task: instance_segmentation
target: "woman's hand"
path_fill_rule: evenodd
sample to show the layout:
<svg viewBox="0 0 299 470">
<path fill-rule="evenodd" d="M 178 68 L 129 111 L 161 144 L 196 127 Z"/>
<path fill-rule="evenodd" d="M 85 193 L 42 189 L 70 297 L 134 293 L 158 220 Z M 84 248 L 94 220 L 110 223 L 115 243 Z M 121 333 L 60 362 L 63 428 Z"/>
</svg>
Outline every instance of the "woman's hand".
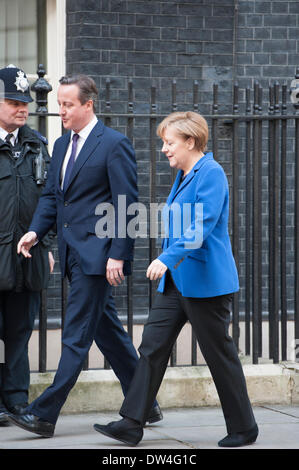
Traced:
<svg viewBox="0 0 299 470">
<path fill-rule="evenodd" d="M 156 280 L 162 277 L 168 269 L 167 266 L 158 259 L 155 259 L 149 266 L 147 270 L 146 275 L 150 280 Z"/>
</svg>

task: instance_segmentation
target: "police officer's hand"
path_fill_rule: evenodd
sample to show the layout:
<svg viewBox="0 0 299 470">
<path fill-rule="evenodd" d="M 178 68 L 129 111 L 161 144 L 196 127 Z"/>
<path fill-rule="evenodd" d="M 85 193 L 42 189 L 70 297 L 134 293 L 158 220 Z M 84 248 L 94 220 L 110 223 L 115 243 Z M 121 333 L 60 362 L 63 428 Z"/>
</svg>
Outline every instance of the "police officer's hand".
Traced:
<svg viewBox="0 0 299 470">
<path fill-rule="evenodd" d="M 146 276 L 151 280 L 156 280 L 162 277 L 168 269 L 167 266 L 158 259 L 156 259 L 152 261 L 147 270 Z"/>
<path fill-rule="evenodd" d="M 27 232 L 20 240 L 18 244 L 17 249 L 18 254 L 22 253 L 24 257 L 31 257 L 31 255 L 29 252 L 32 246 L 38 241 L 36 232 L 30 231 L 32 232 Z"/>
<path fill-rule="evenodd" d="M 110 285 L 115 286 L 119 285 L 124 280 L 123 267 L 124 261 L 122 260 L 118 260 L 110 258 L 109 258 L 107 262 L 106 269 L 106 277 Z"/>
</svg>

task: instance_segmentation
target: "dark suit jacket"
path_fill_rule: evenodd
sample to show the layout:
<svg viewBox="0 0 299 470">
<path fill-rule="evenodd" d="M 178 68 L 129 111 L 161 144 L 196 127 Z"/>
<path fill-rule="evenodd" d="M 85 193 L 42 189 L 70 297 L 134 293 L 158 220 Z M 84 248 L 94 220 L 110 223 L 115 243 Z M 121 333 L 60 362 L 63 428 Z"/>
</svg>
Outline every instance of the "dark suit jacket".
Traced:
<svg viewBox="0 0 299 470">
<path fill-rule="evenodd" d="M 70 139 L 71 131 L 56 140 L 51 161 L 47 183 L 34 215 L 29 230 L 36 232 L 39 240 L 46 234 L 55 222 L 57 222 L 58 245 L 62 275 L 65 276 L 67 244 L 72 248 L 84 273 L 91 275 L 105 275 L 107 258 L 124 259 L 124 274 L 130 274 L 130 261 L 133 257 L 133 250 L 134 240 L 123 233 L 118 234 L 118 211 L 119 195 L 122 195 L 122 204 L 121 214 L 123 219 L 128 222 L 125 212 L 129 204 L 137 201 L 137 183 L 135 155 L 130 141 L 122 134 L 106 126 L 99 120 L 85 142 L 75 162 L 69 182 L 64 193 L 61 189 L 61 169 Z M 108 204 L 113 205 L 115 213 L 115 236 L 102 238 L 96 235 L 96 226 L 103 222 L 108 213 L 102 210 L 101 204 Z"/>
</svg>

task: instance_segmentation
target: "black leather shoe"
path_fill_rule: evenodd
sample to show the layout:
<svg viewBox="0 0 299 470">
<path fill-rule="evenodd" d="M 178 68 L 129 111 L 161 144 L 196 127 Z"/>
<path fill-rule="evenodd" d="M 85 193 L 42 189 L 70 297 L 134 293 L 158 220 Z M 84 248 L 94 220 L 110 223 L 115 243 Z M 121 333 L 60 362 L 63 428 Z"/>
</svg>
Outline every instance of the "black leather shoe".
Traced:
<svg viewBox="0 0 299 470">
<path fill-rule="evenodd" d="M 7 409 L 1 403 L 0 408 L 0 426 L 5 426 L 9 425 L 8 413 L 9 413 Z"/>
<path fill-rule="evenodd" d="M 151 409 L 150 413 L 146 422 L 150 424 L 161 421 L 163 418 L 163 414 L 158 404 Z"/>
<path fill-rule="evenodd" d="M 94 429 L 100 433 L 104 435 L 112 438 L 122 442 L 130 446 L 134 446 L 139 443 L 143 436 L 143 429 L 140 425 L 128 422 L 127 419 L 123 419 L 119 421 L 112 422 L 106 425 L 94 424 Z"/>
<path fill-rule="evenodd" d="M 38 417 L 32 414 L 16 415 L 9 414 L 8 417 L 11 422 L 24 429 L 30 432 L 35 433 L 44 437 L 52 437 L 54 433 L 55 425 L 46 421 L 45 421 Z"/>
<path fill-rule="evenodd" d="M 16 415 L 21 415 L 26 414 L 26 408 L 28 407 L 28 403 L 21 403 L 8 408 L 8 411 L 13 414 Z"/>
<path fill-rule="evenodd" d="M 218 442 L 218 446 L 223 447 L 239 447 L 251 444 L 251 443 L 255 442 L 258 435 L 258 426 L 256 425 L 248 431 L 246 432 L 235 433 L 229 434 L 223 439 Z"/>
</svg>

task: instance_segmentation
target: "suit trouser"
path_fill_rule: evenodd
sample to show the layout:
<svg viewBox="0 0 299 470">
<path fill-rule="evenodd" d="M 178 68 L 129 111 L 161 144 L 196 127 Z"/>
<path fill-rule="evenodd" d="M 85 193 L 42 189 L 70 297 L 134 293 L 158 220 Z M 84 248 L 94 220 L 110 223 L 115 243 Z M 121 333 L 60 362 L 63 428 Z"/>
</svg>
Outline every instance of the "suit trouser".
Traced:
<svg viewBox="0 0 299 470">
<path fill-rule="evenodd" d="M 91 345 L 94 340 L 104 354 L 120 380 L 123 390 L 127 390 L 133 376 L 138 357 L 129 337 L 118 319 L 111 297 L 111 287 L 104 276 L 91 276 L 83 274 L 70 249 L 68 252 L 68 276 L 70 280 L 70 289 L 62 338 L 62 352 L 53 383 L 35 400 L 28 407 L 26 411 L 55 424 L 58 418 L 61 409 L 70 391 L 75 384 L 84 364 L 86 357 Z"/>
<path fill-rule="evenodd" d="M 117 314 L 114 299 L 111 293 L 105 306 L 103 314 L 100 318 L 96 331 L 94 341 L 107 360 L 120 382 L 124 395 L 127 393 L 137 365 L 138 360 L 138 356 L 131 339 L 127 332 L 125 331 Z"/>
<path fill-rule="evenodd" d="M 133 379 L 120 411 L 120 415 L 134 419 L 144 425 L 146 417 L 161 384 L 171 352 L 178 335 L 185 323 L 189 320 L 193 328 L 201 350 L 212 375 L 221 403 L 228 432 L 239 432 L 248 430 L 256 424 L 247 392 L 245 379 L 234 342 L 228 333 L 232 294 L 209 298 L 190 298 L 184 297 L 179 293 L 171 279 L 167 275 L 166 288 L 163 294 L 157 293 L 155 301 L 144 329 L 141 345 L 139 346 L 140 359 Z"/>
<path fill-rule="evenodd" d="M 5 349 L 5 362 L 0 364 L 0 403 L 2 400 L 8 408 L 19 404 L 28 402 L 28 392 L 30 380 L 30 376 L 28 352 L 28 345 L 34 325 L 35 316 L 39 309 L 40 301 L 40 293 L 25 290 L 21 292 L 7 291 L 0 292 L 0 339 L 4 341 Z"/>
</svg>

